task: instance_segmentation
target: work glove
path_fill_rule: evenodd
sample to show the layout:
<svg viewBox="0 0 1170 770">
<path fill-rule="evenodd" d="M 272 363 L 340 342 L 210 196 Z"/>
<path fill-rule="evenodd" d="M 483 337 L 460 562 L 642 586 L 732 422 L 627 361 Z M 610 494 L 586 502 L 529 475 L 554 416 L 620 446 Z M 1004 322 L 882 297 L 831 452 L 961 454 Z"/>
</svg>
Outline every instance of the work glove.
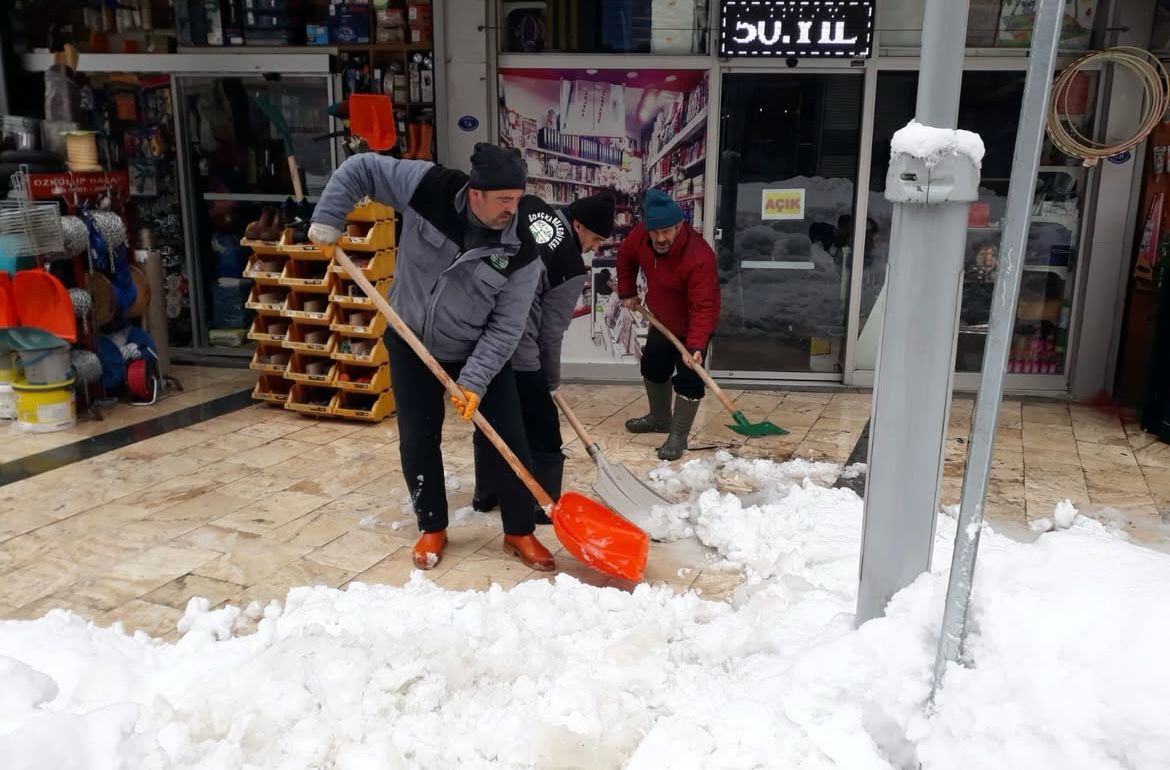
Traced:
<svg viewBox="0 0 1170 770">
<path fill-rule="evenodd" d="M 342 234 L 341 230 L 331 225 L 320 222 L 313 222 L 308 231 L 308 238 L 314 244 L 320 246 L 332 246 L 336 244 L 340 238 Z"/>
<path fill-rule="evenodd" d="M 476 393 L 464 387 L 460 386 L 463 396 L 462 398 L 451 396 L 450 400 L 457 413 L 467 422 L 472 420 L 480 402 L 480 396 Z"/>
</svg>

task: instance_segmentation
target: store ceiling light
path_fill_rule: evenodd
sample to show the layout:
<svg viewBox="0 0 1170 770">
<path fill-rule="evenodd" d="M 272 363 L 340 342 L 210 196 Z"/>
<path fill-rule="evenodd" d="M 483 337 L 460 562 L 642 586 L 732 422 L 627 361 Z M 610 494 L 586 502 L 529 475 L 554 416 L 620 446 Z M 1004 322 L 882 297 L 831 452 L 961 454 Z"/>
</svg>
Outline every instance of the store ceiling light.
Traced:
<svg viewBox="0 0 1170 770">
<path fill-rule="evenodd" d="M 590 75 L 594 75 L 597 74 L 598 70 L 596 69 L 588 69 L 587 68 L 586 73 Z"/>
<path fill-rule="evenodd" d="M 672 74 L 666 76 L 665 79 L 666 82 L 673 82 L 677 80 L 677 76 Z"/>
<path fill-rule="evenodd" d="M 635 78 L 638 76 L 638 72 L 634 71 L 629 71 L 626 75 L 627 78 Z"/>
</svg>

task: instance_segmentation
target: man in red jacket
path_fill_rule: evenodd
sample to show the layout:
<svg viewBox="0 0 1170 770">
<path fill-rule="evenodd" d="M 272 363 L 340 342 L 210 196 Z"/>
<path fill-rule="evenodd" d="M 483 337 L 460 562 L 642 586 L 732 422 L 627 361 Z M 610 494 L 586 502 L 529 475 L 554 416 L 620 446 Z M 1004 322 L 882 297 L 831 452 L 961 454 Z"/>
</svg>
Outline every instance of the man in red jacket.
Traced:
<svg viewBox="0 0 1170 770">
<path fill-rule="evenodd" d="M 641 360 L 641 372 L 647 392 L 650 410 L 648 415 L 626 421 L 627 430 L 634 433 L 665 433 L 669 436 L 657 452 L 660 459 L 675 460 L 682 456 L 704 392 L 703 382 L 691 367 L 704 365 L 704 356 L 717 323 L 720 307 L 720 291 L 714 252 L 697 231 L 683 221 L 682 211 L 672 197 L 657 189 L 650 189 L 643 199 L 643 221 L 634 227 L 618 249 L 618 293 L 627 308 L 637 308 L 637 276 L 639 268 L 645 274 L 647 283 L 646 305 L 668 329 L 683 341 L 691 355 L 686 361 L 666 337 L 652 327 Z M 671 375 L 675 397 L 672 411 Z"/>
</svg>

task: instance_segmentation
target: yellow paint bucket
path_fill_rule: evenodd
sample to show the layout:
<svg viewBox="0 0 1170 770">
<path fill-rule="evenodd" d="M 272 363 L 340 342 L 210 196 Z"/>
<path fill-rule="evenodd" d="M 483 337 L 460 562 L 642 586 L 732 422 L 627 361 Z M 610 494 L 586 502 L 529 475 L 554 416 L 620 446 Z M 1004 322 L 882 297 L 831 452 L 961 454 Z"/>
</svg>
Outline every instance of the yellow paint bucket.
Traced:
<svg viewBox="0 0 1170 770">
<path fill-rule="evenodd" d="M 72 378 L 64 381 L 42 385 L 32 385 L 23 379 L 13 383 L 13 389 L 16 394 L 16 418 L 22 429 L 34 432 L 54 432 L 69 429 L 76 425 L 76 404 Z"/>
</svg>

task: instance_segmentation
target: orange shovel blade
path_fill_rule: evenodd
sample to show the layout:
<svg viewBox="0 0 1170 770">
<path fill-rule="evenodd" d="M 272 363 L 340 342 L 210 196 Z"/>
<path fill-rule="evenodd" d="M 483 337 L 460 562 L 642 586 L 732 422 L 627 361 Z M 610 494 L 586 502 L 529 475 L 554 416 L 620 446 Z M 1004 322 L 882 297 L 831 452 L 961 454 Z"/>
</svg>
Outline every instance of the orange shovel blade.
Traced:
<svg viewBox="0 0 1170 770">
<path fill-rule="evenodd" d="M 397 131 L 390 97 L 385 95 L 371 94 L 351 94 L 348 99 L 348 107 L 351 133 L 362 138 L 373 151 L 385 151 L 394 146 L 397 141 Z"/>
<path fill-rule="evenodd" d="M 649 547 L 649 537 L 644 531 L 596 501 L 575 492 L 566 492 L 557 501 L 550 514 L 558 539 L 573 556 L 588 566 L 608 575 L 635 582 L 641 581 L 646 564 Z"/>
</svg>

